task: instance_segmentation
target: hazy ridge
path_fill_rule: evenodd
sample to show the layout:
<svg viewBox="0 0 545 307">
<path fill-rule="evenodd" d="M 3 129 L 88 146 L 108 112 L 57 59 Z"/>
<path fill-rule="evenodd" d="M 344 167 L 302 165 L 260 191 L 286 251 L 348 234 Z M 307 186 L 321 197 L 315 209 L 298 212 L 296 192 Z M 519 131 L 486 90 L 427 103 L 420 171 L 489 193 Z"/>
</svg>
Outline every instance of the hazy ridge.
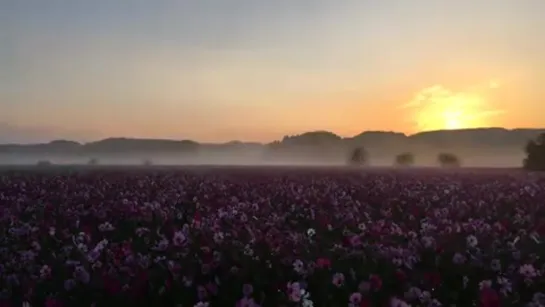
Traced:
<svg viewBox="0 0 545 307">
<path fill-rule="evenodd" d="M 80 143 L 68 140 L 55 140 L 48 143 L 28 144 L 0 144 L 0 164 L 32 164 L 39 160 L 47 159 L 55 163 L 86 163 L 90 158 L 98 159 L 101 164 L 134 164 L 141 163 L 143 159 L 150 159 L 156 164 L 343 164 L 351 148 L 362 146 L 367 148 L 372 165 L 391 165 L 395 155 L 406 151 L 415 153 L 419 165 L 435 165 L 435 158 L 438 152 L 453 152 L 463 159 L 464 165 L 479 166 L 519 166 L 524 155 L 523 148 L 528 140 L 534 138 L 541 133 L 545 133 L 545 129 L 522 129 L 484 128 L 481 129 L 447 130 L 424 132 L 411 135 L 396 132 L 374 131 L 366 131 L 352 137 L 343 138 L 331 132 L 325 131 L 306 132 L 298 135 L 286 136 L 281 140 L 265 144 L 234 141 L 219 144 L 201 143 L 191 140 L 174 140 L 123 138 L 110 138 L 88 143 Z"/>
</svg>

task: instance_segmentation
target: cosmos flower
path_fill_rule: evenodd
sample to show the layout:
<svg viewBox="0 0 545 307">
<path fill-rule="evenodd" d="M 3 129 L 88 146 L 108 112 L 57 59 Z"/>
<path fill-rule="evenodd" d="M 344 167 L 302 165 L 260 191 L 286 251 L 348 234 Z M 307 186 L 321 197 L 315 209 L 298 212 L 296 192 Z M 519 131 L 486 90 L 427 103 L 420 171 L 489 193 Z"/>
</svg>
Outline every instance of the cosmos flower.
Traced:
<svg viewBox="0 0 545 307">
<path fill-rule="evenodd" d="M 247 307 L 272 306 L 370 306 L 374 304 L 389 306 L 451 306 L 480 305 L 488 307 L 515 305 L 544 306 L 545 302 L 543 291 L 545 260 L 541 255 L 545 221 L 539 218 L 544 212 L 545 188 L 542 175 L 503 172 L 491 173 L 468 170 L 452 173 L 417 170 L 395 175 L 379 171 L 357 179 L 338 171 L 283 170 L 276 172 L 235 171 L 219 170 L 201 174 L 180 170 L 161 173 L 144 171 L 110 173 L 99 171 L 76 175 L 68 173 L 54 176 L 29 172 L 13 176 L 3 176 L 0 224 L 6 231 L 0 238 L 0 274 L 4 288 L 0 289 L 0 306 L 20 294 L 28 303 L 45 299 L 48 306 L 59 307 L 73 305 L 71 298 L 85 292 L 94 297 L 113 298 L 134 302 L 148 295 L 155 301 L 176 300 L 172 305 L 208 306 L 220 301 L 229 306 Z"/>
</svg>

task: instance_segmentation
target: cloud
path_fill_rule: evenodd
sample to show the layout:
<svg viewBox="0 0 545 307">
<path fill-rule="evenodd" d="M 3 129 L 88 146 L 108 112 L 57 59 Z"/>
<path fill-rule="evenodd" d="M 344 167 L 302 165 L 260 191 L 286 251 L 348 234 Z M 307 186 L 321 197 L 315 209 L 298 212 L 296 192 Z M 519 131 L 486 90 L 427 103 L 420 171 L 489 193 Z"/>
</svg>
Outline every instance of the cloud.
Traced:
<svg viewBox="0 0 545 307">
<path fill-rule="evenodd" d="M 412 99 L 408 102 L 399 106 L 403 109 L 409 110 L 409 117 L 419 131 L 451 128 L 456 121 L 456 127 L 463 128 L 476 128 L 490 125 L 490 118 L 506 113 L 506 110 L 493 107 L 485 90 L 491 90 L 499 87 L 498 81 L 490 81 L 484 86 L 475 87 L 471 89 L 463 91 L 456 91 L 441 85 L 434 85 L 423 89 L 415 93 Z"/>
</svg>

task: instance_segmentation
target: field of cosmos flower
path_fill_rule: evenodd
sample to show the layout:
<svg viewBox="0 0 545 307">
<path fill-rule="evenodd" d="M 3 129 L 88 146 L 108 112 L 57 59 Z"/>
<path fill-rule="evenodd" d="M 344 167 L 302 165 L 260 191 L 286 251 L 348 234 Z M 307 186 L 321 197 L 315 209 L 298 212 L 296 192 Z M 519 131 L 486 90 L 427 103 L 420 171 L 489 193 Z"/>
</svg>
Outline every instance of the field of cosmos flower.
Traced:
<svg viewBox="0 0 545 307">
<path fill-rule="evenodd" d="M 0 306 L 120 306 L 290 306 L 487 306 L 545 306 L 545 176 L 511 170 L 417 170 L 321 168 L 225 167 L 156 169 L 135 167 L 122 169 L 3 170 L 0 177 Z"/>
</svg>

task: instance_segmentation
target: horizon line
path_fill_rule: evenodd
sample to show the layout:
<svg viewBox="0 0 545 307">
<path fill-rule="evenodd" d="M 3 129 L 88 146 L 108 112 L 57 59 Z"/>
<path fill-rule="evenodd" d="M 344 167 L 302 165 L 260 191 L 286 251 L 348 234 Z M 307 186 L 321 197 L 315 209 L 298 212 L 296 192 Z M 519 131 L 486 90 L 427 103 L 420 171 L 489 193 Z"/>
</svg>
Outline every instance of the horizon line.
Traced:
<svg viewBox="0 0 545 307">
<path fill-rule="evenodd" d="M 109 140 L 128 140 L 151 141 L 163 141 L 180 142 L 185 141 L 194 142 L 200 144 L 207 144 L 211 145 L 235 143 L 252 144 L 269 144 L 275 142 L 281 142 L 283 137 L 290 137 L 299 136 L 310 133 L 330 133 L 339 137 L 343 140 L 354 138 L 366 133 L 392 133 L 402 135 L 406 137 L 410 137 L 426 133 L 445 132 L 456 132 L 482 130 L 503 130 L 507 131 L 528 130 L 545 130 L 545 127 L 541 128 L 535 128 L 523 127 L 513 128 L 493 127 L 479 127 L 456 129 L 447 129 L 425 130 L 414 133 L 406 133 L 390 130 L 365 130 L 353 136 L 342 136 L 334 132 L 326 130 L 314 130 L 292 134 L 286 134 L 281 138 L 266 142 L 237 140 L 235 139 L 223 142 L 202 142 L 188 138 L 184 139 L 164 138 L 156 138 L 132 136 L 133 137 L 121 136 L 113 136 L 104 138 L 100 138 L 90 141 L 84 141 L 80 142 L 69 139 L 53 139 L 44 142 L 22 143 L 0 143 L 0 145 L 18 145 L 22 146 L 37 145 L 44 145 L 56 142 L 73 142 L 82 145 L 94 143 Z"/>
</svg>

